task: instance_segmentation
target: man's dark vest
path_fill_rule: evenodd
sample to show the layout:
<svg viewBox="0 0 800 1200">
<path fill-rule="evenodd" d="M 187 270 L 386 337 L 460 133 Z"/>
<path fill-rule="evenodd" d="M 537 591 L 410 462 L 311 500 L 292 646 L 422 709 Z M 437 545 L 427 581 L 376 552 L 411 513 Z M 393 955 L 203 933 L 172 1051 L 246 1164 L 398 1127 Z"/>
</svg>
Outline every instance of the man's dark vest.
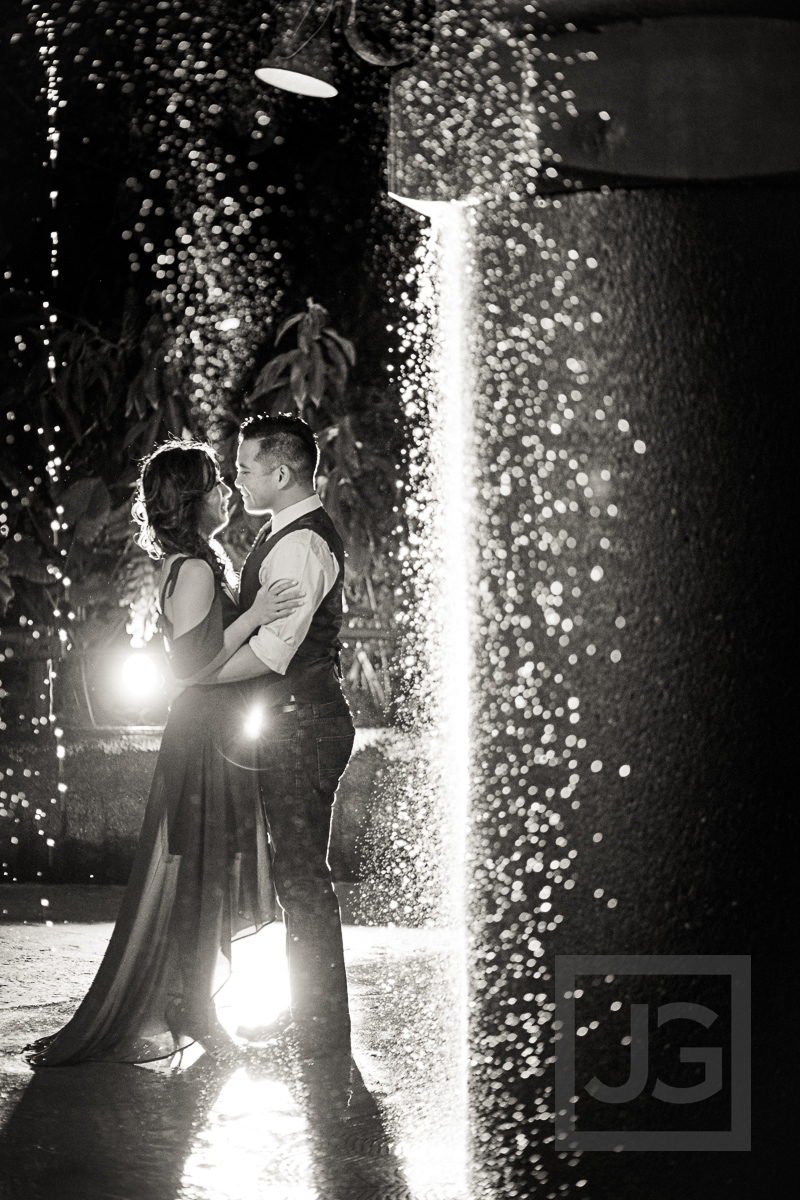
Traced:
<svg viewBox="0 0 800 1200">
<path fill-rule="evenodd" d="M 295 520 L 273 535 L 268 526 L 260 533 L 242 568 L 239 591 L 240 606 L 243 611 L 251 606 L 260 586 L 259 573 L 263 561 L 282 538 L 298 530 L 309 529 L 319 535 L 329 547 L 339 566 L 337 579 L 316 610 L 305 638 L 296 651 L 284 676 L 273 674 L 255 680 L 260 694 L 272 704 L 286 703 L 291 699 L 301 702 L 324 703 L 341 697 L 338 667 L 338 659 L 341 646 L 338 635 L 342 624 L 342 602 L 344 575 L 344 549 L 342 540 L 328 514 L 321 506 Z"/>
</svg>

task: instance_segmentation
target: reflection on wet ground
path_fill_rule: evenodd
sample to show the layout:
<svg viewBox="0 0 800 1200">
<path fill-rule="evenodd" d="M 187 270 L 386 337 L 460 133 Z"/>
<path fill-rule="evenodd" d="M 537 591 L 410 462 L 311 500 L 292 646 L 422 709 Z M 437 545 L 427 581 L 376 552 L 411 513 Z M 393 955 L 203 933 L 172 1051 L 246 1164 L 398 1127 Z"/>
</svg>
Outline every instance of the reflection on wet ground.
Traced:
<svg viewBox="0 0 800 1200">
<path fill-rule="evenodd" d="M 301 1064 L 288 1045 L 247 1050 L 241 1065 L 219 1069 L 204 1054 L 171 1070 L 96 1064 L 31 1072 L 17 1056 L 26 1039 L 57 1026 L 73 1005 L 68 981 L 60 980 L 59 942 L 76 947 L 85 929 L 91 957 L 96 958 L 111 927 L 74 925 L 47 929 L 15 926 L 21 955 L 11 969 L 38 955 L 31 1005 L 2 1010 L 0 1077 L 0 1196 L 8 1200 L 282 1200 L 466 1200 L 463 1111 L 460 1106 L 456 1010 L 446 934 L 425 930 L 345 928 L 354 1021 L 354 1057 Z M 285 979 L 280 927 L 237 944 L 234 978 L 219 998 L 221 1018 L 230 1026 L 267 1020 L 284 1003 Z"/>
</svg>

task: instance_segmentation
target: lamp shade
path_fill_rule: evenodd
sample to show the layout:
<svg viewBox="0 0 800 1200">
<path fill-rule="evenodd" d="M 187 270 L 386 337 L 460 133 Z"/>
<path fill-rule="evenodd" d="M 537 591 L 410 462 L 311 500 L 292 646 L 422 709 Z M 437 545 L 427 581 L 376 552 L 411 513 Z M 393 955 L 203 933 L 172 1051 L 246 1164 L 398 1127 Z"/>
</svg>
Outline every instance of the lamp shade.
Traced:
<svg viewBox="0 0 800 1200">
<path fill-rule="evenodd" d="M 292 54 L 290 41 L 282 39 L 263 65 L 256 69 L 255 74 L 262 82 L 303 95 L 324 98 L 331 98 L 339 94 L 334 82 L 329 24 L 327 20 L 320 30 Z M 291 41 L 297 41 L 296 35 Z"/>
</svg>

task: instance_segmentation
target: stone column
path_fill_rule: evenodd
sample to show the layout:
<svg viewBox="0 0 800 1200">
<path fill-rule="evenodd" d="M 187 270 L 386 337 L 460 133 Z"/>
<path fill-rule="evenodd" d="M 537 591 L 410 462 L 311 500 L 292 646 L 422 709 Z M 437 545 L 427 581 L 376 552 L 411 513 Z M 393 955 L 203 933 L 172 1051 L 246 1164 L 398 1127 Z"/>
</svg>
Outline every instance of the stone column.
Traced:
<svg viewBox="0 0 800 1200">
<path fill-rule="evenodd" d="M 471 839 L 466 869 L 472 904 L 472 1086 L 483 1186 L 517 1197 L 587 1178 L 592 1196 L 753 1195 L 767 1157 L 741 1156 L 733 1173 L 726 1155 L 593 1155 L 578 1162 L 552 1140 L 552 1069 L 559 1038 L 551 1032 L 554 957 L 565 954 L 758 954 L 756 989 L 769 1029 L 756 1035 L 756 1050 L 767 1049 L 784 1012 L 779 997 L 787 929 L 776 888 L 785 887 L 791 788 L 789 769 L 789 545 L 798 295 L 797 92 L 784 73 L 787 49 L 800 47 L 797 23 L 741 17 L 680 17 L 582 32 L 561 4 L 561 26 L 546 41 L 492 22 L 445 21 L 432 60 L 396 80 L 390 190 L 417 205 L 471 199 L 474 296 L 472 593 L 468 601 L 473 630 Z M 621 1025 L 610 1006 L 644 999 L 628 981 L 585 981 L 586 1022 L 589 1072 L 618 1084 Z M 581 1095 L 578 1127 L 630 1130 L 663 1117 L 667 1106 L 611 1111 Z M 756 1096 L 778 1124 L 779 1054 Z M 664 980 L 648 1001 L 705 1000 L 690 983 L 679 998 Z M 667 1128 L 694 1129 L 686 1106 L 666 1114 Z M 710 1117 L 725 1129 L 725 1090 Z"/>
</svg>

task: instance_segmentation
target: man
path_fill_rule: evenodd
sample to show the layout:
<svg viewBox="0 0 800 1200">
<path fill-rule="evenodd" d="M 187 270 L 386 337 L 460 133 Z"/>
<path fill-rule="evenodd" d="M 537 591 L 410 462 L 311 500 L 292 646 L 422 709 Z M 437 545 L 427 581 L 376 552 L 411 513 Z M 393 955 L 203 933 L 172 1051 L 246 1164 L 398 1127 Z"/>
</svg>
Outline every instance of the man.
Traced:
<svg viewBox="0 0 800 1200">
<path fill-rule="evenodd" d="M 246 685 L 251 713 L 262 722 L 256 751 L 262 797 L 273 847 L 273 868 L 278 899 L 285 915 L 293 1029 L 302 1053 L 313 1056 L 349 1050 L 350 1024 L 339 909 L 327 860 L 332 808 L 337 783 L 348 762 L 355 733 L 340 684 L 338 664 L 344 573 L 344 546 L 314 487 L 318 450 L 312 429 L 300 417 L 251 417 L 241 426 L 236 482 L 248 513 L 270 514 L 242 568 L 239 603 L 248 608 L 261 584 L 284 579 L 298 580 L 303 603 L 290 615 L 262 628 L 219 670 L 218 682 L 253 681 Z M 239 1031 L 250 1040 L 263 1041 L 287 1022 L 279 1020 L 273 1027 Z"/>
</svg>

